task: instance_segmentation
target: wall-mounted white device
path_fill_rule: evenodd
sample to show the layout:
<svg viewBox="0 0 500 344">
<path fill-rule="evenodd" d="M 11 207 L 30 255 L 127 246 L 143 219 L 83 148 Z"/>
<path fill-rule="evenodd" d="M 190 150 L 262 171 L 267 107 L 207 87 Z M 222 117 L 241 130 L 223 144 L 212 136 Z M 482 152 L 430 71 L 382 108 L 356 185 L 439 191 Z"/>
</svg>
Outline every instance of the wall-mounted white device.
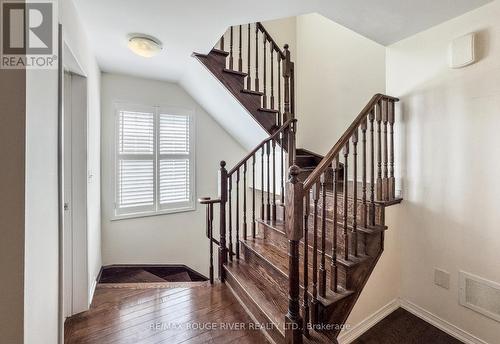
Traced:
<svg viewBox="0 0 500 344">
<path fill-rule="evenodd" d="M 466 35 L 456 38 L 451 42 L 449 49 L 449 58 L 450 68 L 462 68 L 471 64 L 475 62 L 475 33 L 471 33 Z"/>
</svg>

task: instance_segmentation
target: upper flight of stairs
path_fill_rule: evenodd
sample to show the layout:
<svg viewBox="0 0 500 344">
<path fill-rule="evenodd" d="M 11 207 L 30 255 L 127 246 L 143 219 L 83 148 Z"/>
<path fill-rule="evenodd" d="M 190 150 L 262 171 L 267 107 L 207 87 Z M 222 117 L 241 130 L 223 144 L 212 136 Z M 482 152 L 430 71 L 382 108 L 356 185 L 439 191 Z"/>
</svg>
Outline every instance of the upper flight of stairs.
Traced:
<svg viewBox="0 0 500 344">
<path fill-rule="evenodd" d="M 210 275 L 213 282 L 213 245 L 218 245 L 219 280 L 229 286 L 252 318 L 261 325 L 268 338 L 274 343 L 337 343 L 336 339 L 384 250 L 385 209 L 402 201 L 395 194 L 393 130 L 396 98 L 379 94 L 375 95 L 324 157 L 304 149 L 295 149 L 295 133 L 293 67 L 287 46 L 283 52 L 262 25 L 258 23 L 231 28 L 220 41 L 220 46 L 205 54 L 193 54 L 227 89 L 270 136 L 228 171 L 222 161 L 219 177 L 220 193 L 218 199 L 202 198 L 199 202 L 207 205 L 207 235 L 210 240 Z M 220 213 L 219 238 L 214 238 L 214 212 Z M 252 60 L 252 44 L 255 38 L 256 57 Z M 258 47 L 262 39 L 264 46 L 260 48 L 264 55 L 260 57 Z M 256 182 L 256 175 L 261 176 L 260 188 Z M 266 58 L 266 46 L 273 52 Z M 224 40 L 230 51 L 224 50 Z M 242 62 L 248 56 L 247 65 Z"/>
<path fill-rule="evenodd" d="M 249 74 L 226 68 L 227 60 L 229 53 L 218 49 L 213 48 L 207 55 L 201 54 L 193 54 L 229 91 L 268 133 L 274 132 L 277 128 L 276 121 L 276 117 L 278 110 L 266 108 L 262 108 L 262 102 L 263 92 L 250 90 L 244 87 L 244 83 L 245 79 Z"/>
</svg>

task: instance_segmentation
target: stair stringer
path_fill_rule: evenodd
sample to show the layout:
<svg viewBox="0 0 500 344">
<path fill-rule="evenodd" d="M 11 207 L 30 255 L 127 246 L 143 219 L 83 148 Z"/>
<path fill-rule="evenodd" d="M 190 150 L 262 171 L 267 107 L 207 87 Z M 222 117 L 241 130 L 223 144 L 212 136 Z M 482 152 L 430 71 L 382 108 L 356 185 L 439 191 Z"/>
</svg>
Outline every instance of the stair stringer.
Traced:
<svg viewBox="0 0 500 344">
<path fill-rule="evenodd" d="M 205 66 L 196 59 L 192 58 L 180 83 L 180 84 L 212 117 L 224 129 L 239 143 L 247 150 L 251 150 L 269 135 L 253 117 L 227 89 Z"/>
<path fill-rule="evenodd" d="M 319 317 L 320 322 L 326 324 L 345 325 L 347 320 L 358 300 L 377 264 L 384 251 L 384 248 L 382 244 L 378 254 L 371 260 L 369 268 L 365 274 L 363 279 L 356 289 L 354 294 L 347 298 L 334 309 L 333 312 L 325 313 L 326 309 L 320 307 L 319 312 L 320 312 Z M 341 331 L 340 325 L 338 330 L 321 332 L 332 340 L 337 340 L 338 337 Z M 382 231 L 380 241 L 383 243 L 385 233 Z"/>
</svg>

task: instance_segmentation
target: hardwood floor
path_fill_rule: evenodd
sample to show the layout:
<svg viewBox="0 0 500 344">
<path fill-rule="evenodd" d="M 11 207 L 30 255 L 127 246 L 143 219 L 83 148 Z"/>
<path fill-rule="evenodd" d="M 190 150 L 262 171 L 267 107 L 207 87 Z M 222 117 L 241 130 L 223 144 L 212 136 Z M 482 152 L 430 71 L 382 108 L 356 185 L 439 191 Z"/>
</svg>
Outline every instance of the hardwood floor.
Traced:
<svg viewBox="0 0 500 344">
<path fill-rule="evenodd" d="M 213 287 L 201 286 L 178 288 L 141 289 L 123 288 L 97 288 L 90 310 L 69 318 L 65 325 L 65 344 L 83 343 L 104 344 L 110 343 L 123 344 L 142 343 L 146 344 L 169 343 L 268 343 L 261 331 L 249 325 L 251 320 L 226 285 L 217 284 Z"/>
<path fill-rule="evenodd" d="M 399 308 L 373 327 L 354 342 L 352 344 L 461 344 L 461 342 L 414 315 L 401 308 Z"/>
</svg>

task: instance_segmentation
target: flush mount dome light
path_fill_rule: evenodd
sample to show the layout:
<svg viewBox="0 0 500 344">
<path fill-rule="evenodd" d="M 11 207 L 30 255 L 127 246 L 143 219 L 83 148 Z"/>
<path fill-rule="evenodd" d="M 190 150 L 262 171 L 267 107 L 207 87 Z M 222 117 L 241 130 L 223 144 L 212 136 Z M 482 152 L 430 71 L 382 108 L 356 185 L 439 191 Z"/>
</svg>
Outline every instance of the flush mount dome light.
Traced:
<svg viewBox="0 0 500 344">
<path fill-rule="evenodd" d="M 146 35 L 142 34 L 133 34 L 129 35 L 128 42 L 128 46 L 131 51 L 140 56 L 145 57 L 152 57 L 160 53 L 163 48 L 161 42 L 157 39 L 151 36 Z"/>
</svg>

